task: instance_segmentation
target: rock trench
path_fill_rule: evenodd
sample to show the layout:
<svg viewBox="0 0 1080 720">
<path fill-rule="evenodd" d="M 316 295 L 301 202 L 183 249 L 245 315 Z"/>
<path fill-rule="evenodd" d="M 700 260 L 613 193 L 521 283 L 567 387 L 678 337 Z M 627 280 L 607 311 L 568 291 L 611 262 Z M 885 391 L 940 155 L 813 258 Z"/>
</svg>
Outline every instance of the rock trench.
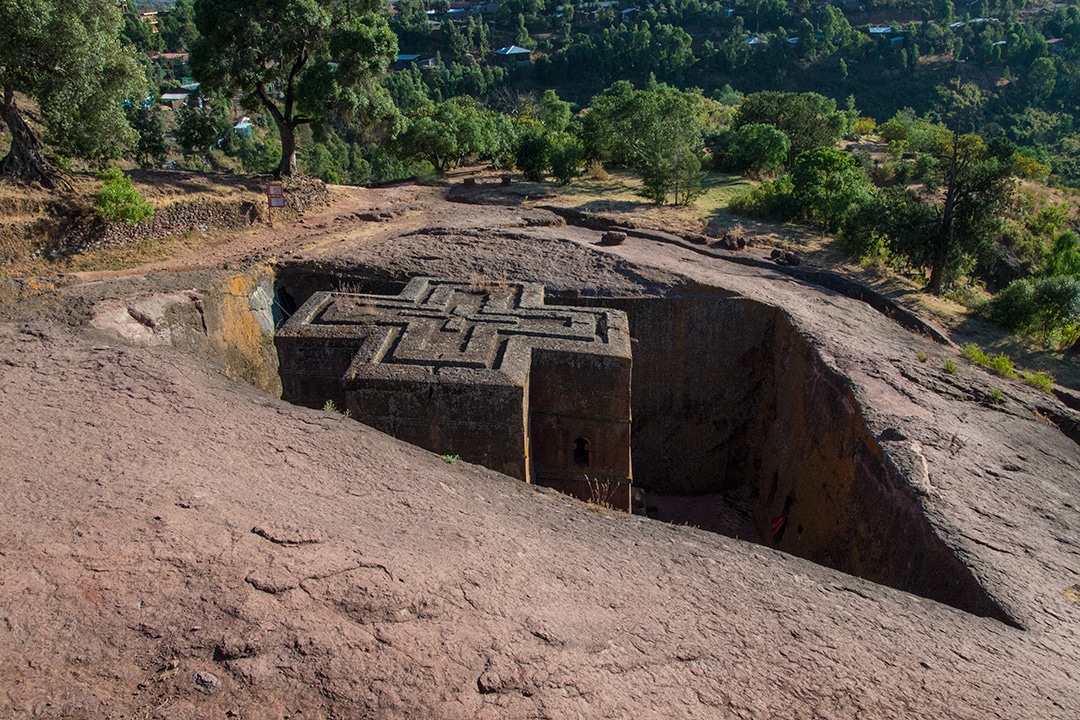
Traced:
<svg viewBox="0 0 1080 720">
<path fill-rule="evenodd" d="M 835 569 L 1019 627 L 1021 623 L 996 601 L 931 526 L 922 502 L 930 491 L 919 444 L 897 431 L 872 433 L 847 380 L 824 364 L 814 346 L 798 332 L 782 309 L 718 289 L 696 287 L 682 295 L 677 288 L 663 297 L 582 297 L 577 291 L 549 295 L 547 303 L 603 307 L 627 312 L 633 339 L 632 445 L 635 486 L 642 491 L 640 509 L 659 521 L 688 525 L 763 544 Z M 283 267 L 276 277 L 274 306 L 290 313 L 316 289 L 330 288 L 368 293 L 395 294 L 404 285 L 399 278 L 335 267 Z"/>
</svg>

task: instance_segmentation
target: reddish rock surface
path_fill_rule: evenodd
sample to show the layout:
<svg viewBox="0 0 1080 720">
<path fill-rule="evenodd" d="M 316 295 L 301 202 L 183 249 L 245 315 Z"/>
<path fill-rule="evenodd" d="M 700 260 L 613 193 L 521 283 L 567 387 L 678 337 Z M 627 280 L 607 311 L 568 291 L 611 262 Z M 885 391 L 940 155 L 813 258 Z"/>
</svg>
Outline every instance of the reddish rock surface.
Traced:
<svg viewBox="0 0 1080 720">
<path fill-rule="evenodd" d="M 1080 716 L 1080 451 L 1064 433 L 1076 416 L 1047 395 L 964 364 L 955 376 L 940 369 L 956 352 L 913 335 L 862 303 L 761 268 L 736 265 L 677 246 L 632 237 L 617 247 L 601 248 L 599 232 L 560 226 L 541 210 L 472 207 L 429 221 L 406 215 L 408 227 L 350 239 L 347 233 L 297 254 L 297 260 L 365 268 L 392 276 L 482 274 L 491 279 L 542 280 L 552 289 L 631 297 L 707 284 L 780 307 L 826 368 L 840 374 L 871 435 L 902 465 L 929 524 L 1022 629 L 840 573 L 778 551 L 704 532 L 594 508 L 462 462 L 450 463 L 335 414 L 294 407 L 221 375 L 221 366 L 168 345 L 137 347 L 113 330 L 88 329 L 97 306 L 135 295 L 176 293 L 222 281 L 185 275 L 71 287 L 5 308 L 0 343 L 0 715 L 18 717 L 296 718 L 301 717 L 531 718 L 535 717 L 1072 718 Z M 996 386 L 1004 386 L 1004 406 L 984 401 Z M 69 322 L 25 321 L 33 315 Z"/>
</svg>

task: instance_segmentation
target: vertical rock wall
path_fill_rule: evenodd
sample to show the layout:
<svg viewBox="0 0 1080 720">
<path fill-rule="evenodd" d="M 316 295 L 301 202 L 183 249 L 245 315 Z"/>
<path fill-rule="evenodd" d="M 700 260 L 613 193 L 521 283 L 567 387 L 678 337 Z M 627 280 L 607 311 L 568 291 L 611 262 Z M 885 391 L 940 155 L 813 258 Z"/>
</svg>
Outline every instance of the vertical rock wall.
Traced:
<svg viewBox="0 0 1080 720">
<path fill-rule="evenodd" d="M 847 380 L 824 364 L 813 345 L 793 327 L 783 310 L 753 301 L 719 294 L 669 298 L 594 300 L 596 304 L 627 311 L 633 340 L 633 454 L 635 482 L 655 493 L 674 495 L 732 494 L 748 500 L 756 527 L 765 544 L 836 569 L 1014 624 L 935 532 L 907 478 L 869 430 Z"/>
</svg>

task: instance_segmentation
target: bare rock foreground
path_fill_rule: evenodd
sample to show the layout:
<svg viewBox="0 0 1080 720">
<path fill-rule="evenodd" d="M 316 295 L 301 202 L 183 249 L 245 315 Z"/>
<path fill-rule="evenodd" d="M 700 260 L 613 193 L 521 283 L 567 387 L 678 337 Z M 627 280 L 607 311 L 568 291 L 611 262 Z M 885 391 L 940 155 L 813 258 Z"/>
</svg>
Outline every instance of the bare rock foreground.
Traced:
<svg viewBox="0 0 1080 720">
<path fill-rule="evenodd" d="M 295 250 L 295 262 L 377 270 L 395 278 L 416 274 L 544 281 L 550 289 L 631 297 L 709 285 L 782 309 L 826 367 L 848 379 L 850 396 L 884 451 L 902 459 L 927 521 L 1013 622 L 1013 626 L 848 575 L 759 545 L 588 506 L 462 462 L 451 463 L 335 414 L 295 407 L 221 374 L 219 365 L 182 351 L 183 341 L 141 348 L 115 331 L 87 328 L 126 296 L 155 294 L 167 281 L 142 280 L 68 287 L 27 310 L 5 309 L 0 342 L 0 717 L 83 718 L 535 718 L 605 717 L 880 718 L 1077 718 L 1080 709 L 1080 448 L 1061 431 L 1076 414 L 1028 387 L 1008 382 L 1002 407 L 983 400 L 1000 381 L 966 365 L 954 377 L 939 370 L 952 351 L 908 332 L 862 303 L 773 272 L 638 238 L 602 249 L 600 232 L 561 226 L 547 213 L 526 208 L 443 208 L 401 230 L 335 227 L 334 241 Z M 208 282 L 204 275 L 167 279 L 178 303 L 190 303 L 181 288 Z"/>
</svg>

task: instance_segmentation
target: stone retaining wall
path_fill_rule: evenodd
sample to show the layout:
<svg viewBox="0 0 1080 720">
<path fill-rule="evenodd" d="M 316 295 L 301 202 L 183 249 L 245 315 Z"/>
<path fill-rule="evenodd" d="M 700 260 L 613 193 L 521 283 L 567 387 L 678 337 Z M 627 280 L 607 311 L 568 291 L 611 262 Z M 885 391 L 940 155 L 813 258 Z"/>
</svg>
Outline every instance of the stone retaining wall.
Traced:
<svg viewBox="0 0 1080 720">
<path fill-rule="evenodd" d="M 209 230 L 241 229 L 267 220 L 267 206 L 265 201 L 239 200 L 235 201 L 204 200 L 195 202 L 179 203 L 155 209 L 154 217 L 150 222 L 132 226 L 121 223 L 108 223 L 94 214 L 60 217 L 53 219 L 43 227 L 48 231 L 34 234 L 34 228 L 26 228 L 25 232 L 33 234 L 32 238 L 21 237 L 32 256 L 43 255 L 50 257 L 83 253 L 88 251 L 146 241 L 191 232 L 205 232 Z M 330 195 L 323 182 L 309 178 L 303 178 L 286 186 L 286 208 L 277 211 L 278 216 L 295 217 L 312 208 L 327 205 Z"/>
</svg>

